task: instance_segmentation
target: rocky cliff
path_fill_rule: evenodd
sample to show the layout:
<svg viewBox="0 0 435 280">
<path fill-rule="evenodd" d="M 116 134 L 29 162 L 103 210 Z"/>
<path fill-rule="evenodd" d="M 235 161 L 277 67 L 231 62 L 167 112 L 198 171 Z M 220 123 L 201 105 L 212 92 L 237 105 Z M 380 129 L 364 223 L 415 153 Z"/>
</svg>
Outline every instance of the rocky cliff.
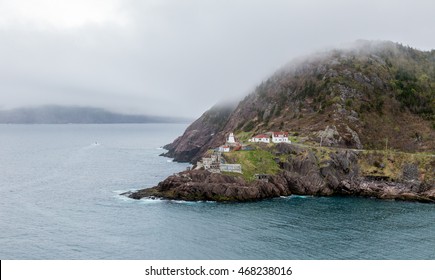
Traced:
<svg viewBox="0 0 435 280">
<path fill-rule="evenodd" d="M 286 130 L 311 143 L 317 143 L 326 146 L 365 149 L 383 149 L 387 146 L 396 150 L 411 152 L 433 152 L 435 147 L 435 51 L 425 52 L 390 42 L 360 42 L 357 47 L 343 50 L 334 50 L 293 61 L 260 84 L 254 92 L 241 101 L 235 109 L 214 107 L 189 127 L 184 134 L 172 143 L 166 146 L 169 151 L 167 155 L 179 161 L 188 161 L 195 162 L 207 149 L 218 146 L 229 132 L 254 134 L 274 130 Z"/>
<path fill-rule="evenodd" d="M 222 132 L 228 120 L 236 105 L 232 104 L 226 104 L 222 105 L 217 105 L 206 112 L 198 119 L 187 128 L 183 135 L 179 137 L 170 144 L 163 147 L 169 151 L 161 155 L 173 158 L 175 161 L 184 162 L 196 162 L 206 150 L 214 144 L 212 143 L 221 143 L 225 141 L 225 137 Z"/>
<path fill-rule="evenodd" d="M 280 144 L 272 151 L 281 159 L 278 163 L 282 169 L 276 174 L 271 175 L 265 180 L 247 180 L 237 175 L 230 175 L 211 173 L 205 170 L 198 170 L 186 171 L 170 176 L 155 187 L 124 194 L 135 199 L 146 197 L 183 200 L 239 201 L 250 201 L 289 195 L 290 194 L 324 196 L 340 195 L 369 197 L 427 202 L 435 202 L 435 186 L 433 181 L 421 182 L 418 172 L 409 177 L 409 166 L 405 166 L 401 178 L 388 178 L 380 176 L 367 176 L 361 169 L 361 162 L 365 160 L 361 153 L 348 150 L 336 150 L 323 159 L 310 149 L 290 144 Z M 421 171 L 434 173 L 435 159 L 431 159 L 425 166 L 420 166 Z M 414 168 L 410 169 L 418 169 L 418 165 Z"/>
<path fill-rule="evenodd" d="M 193 170 L 179 173 L 171 176 L 159 183 L 157 187 L 141 190 L 136 192 L 123 194 L 135 199 L 140 199 L 144 197 L 171 199 L 179 200 L 196 201 L 200 200 L 207 201 L 251 201 L 279 196 L 290 195 L 290 190 L 286 187 L 286 183 L 282 177 L 278 176 L 274 176 L 270 182 L 257 181 L 255 182 L 247 182 L 241 178 L 228 175 L 218 174 L 203 170 Z"/>
<path fill-rule="evenodd" d="M 217 147 L 224 143 L 226 135 L 233 131 L 240 140 L 246 140 L 256 134 L 280 130 L 290 132 L 290 138 L 299 144 L 255 145 L 255 151 L 229 153 L 224 157 L 231 163 L 242 163 L 243 175 L 213 174 L 205 170 L 186 171 L 171 176 L 155 187 L 128 194 L 131 198 L 154 197 L 189 200 L 246 201 L 291 194 L 328 196 L 333 195 L 347 195 L 428 202 L 435 202 L 435 86 L 435 51 L 425 52 L 389 42 L 360 42 L 358 47 L 344 50 L 335 50 L 294 61 L 263 82 L 236 106 L 215 106 L 186 129 L 185 133 L 166 147 L 168 151 L 165 155 L 180 161 L 188 161 L 195 163 L 211 148 Z M 267 174 L 267 180 L 253 180 L 253 174 Z"/>
</svg>

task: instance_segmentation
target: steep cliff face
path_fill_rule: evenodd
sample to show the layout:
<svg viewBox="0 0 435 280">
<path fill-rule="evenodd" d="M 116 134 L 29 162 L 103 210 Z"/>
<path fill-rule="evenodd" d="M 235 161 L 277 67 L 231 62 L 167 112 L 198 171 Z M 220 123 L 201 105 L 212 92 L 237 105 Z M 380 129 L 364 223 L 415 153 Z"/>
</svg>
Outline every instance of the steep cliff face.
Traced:
<svg viewBox="0 0 435 280">
<path fill-rule="evenodd" d="M 359 47 L 345 50 L 336 50 L 302 59 L 290 64 L 259 85 L 254 92 L 242 100 L 236 107 L 220 106 L 213 107 L 186 129 L 184 134 L 167 146 L 168 155 L 178 161 L 188 161 L 195 163 L 209 149 L 224 144 L 226 135 L 233 131 L 243 141 L 258 133 L 281 130 L 289 131 L 291 136 L 298 144 L 280 144 L 276 145 L 254 144 L 254 151 L 234 151 L 223 155 L 228 162 L 242 164 L 243 174 L 214 174 L 202 169 L 182 172 L 169 177 L 155 187 L 125 194 L 132 198 L 153 197 L 190 200 L 247 201 L 292 194 L 328 196 L 333 195 L 347 195 L 428 202 L 435 202 L 435 87 L 435 51 L 424 52 L 389 42 L 362 42 Z M 254 180 L 254 174 L 266 174 L 267 180 Z"/>
<path fill-rule="evenodd" d="M 168 157 L 172 157 L 175 161 L 184 162 L 196 162 L 200 157 L 209 147 L 213 147 L 215 143 L 221 143 L 225 141 L 225 136 L 222 131 L 228 120 L 236 105 L 232 104 L 227 104 L 223 105 L 217 105 L 206 112 L 198 119 L 187 128 L 183 135 L 179 137 L 170 144 L 163 147 L 169 151 L 163 155 Z"/>
<path fill-rule="evenodd" d="M 258 132 L 272 130 L 287 130 L 327 146 L 373 149 L 384 149 L 387 141 L 390 148 L 409 152 L 434 150 L 435 143 L 435 52 L 423 52 L 391 43 L 371 43 L 367 42 L 365 46 L 350 50 L 334 51 L 315 57 L 311 57 L 282 69 L 258 87 L 255 92 L 243 100 L 234 112 L 225 129 Z"/>
<path fill-rule="evenodd" d="M 352 49 L 330 51 L 293 62 L 259 85 L 254 92 L 241 101 L 236 108 L 213 108 L 190 126 L 184 134 L 167 147 L 170 151 L 165 155 L 173 157 L 177 160 L 195 162 L 208 149 L 221 145 L 229 132 L 253 134 L 275 130 L 286 130 L 310 143 L 320 143 L 325 146 L 363 149 L 382 149 L 386 147 L 402 151 L 414 152 L 419 151 L 433 151 L 435 146 L 435 51 L 424 52 L 389 42 L 362 42 L 360 46 Z"/>
</svg>

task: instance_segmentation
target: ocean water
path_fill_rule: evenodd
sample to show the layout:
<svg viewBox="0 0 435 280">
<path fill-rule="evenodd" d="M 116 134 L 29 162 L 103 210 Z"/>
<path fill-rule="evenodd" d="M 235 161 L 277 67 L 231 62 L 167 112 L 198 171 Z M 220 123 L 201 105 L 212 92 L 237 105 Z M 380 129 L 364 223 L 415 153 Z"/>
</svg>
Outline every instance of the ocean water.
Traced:
<svg viewBox="0 0 435 280">
<path fill-rule="evenodd" d="M 158 155 L 164 151 L 159 148 L 181 134 L 187 125 L 173 124 L 143 124 L 139 125 L 0 125 L 0 259 L 435 259 L 435 205 L 370 199 L 337 197 L 331 198 L 291 196 L 250 203 L 226 203 L 143 200 L 138 201 L 119 196 L 122 192 L 155 185 L 170 174 L 185 169 L 189 164 L 176 163 Z"/>
</svg>

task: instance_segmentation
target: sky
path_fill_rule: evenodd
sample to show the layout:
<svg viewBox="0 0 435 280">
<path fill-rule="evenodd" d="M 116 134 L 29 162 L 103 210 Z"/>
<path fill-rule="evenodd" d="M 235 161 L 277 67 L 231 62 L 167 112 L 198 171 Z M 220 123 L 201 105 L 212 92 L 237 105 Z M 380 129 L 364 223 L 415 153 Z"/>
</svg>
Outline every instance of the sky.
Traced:
<svg viewBox="0 0 435 280">
<path fill-rule="evenodd" d="M 435 49 L 435 0 L 331 0 L 327 1 L 313 0 L 296 1 L 288 0 L 41 0 L 0 0 L 0 110 L 49 104 L 99 107 L 123 113 L 146 114 L 188 117 L 197 117 L 214 104 L 228 100 L 238 100 L 253 91 L 258 84 L 294 58 L 351 43 L 357 40 L 391 40 L 423 50 Z"/>
</svg>

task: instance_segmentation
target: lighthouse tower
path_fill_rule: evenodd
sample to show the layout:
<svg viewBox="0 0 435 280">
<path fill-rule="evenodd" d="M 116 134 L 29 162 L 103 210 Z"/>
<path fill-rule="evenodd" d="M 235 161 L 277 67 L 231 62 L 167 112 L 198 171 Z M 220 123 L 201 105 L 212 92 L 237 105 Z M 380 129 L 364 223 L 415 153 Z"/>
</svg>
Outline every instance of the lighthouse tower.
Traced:
<svg viewBox="0 0 435 280">
<path fill-rule="evenodd" d="M 227 143 L 232 144 L 236 143 L 235 138 L 233 133 L 231 132 L 228 137 L 227 142 Z"/>
</svg>

